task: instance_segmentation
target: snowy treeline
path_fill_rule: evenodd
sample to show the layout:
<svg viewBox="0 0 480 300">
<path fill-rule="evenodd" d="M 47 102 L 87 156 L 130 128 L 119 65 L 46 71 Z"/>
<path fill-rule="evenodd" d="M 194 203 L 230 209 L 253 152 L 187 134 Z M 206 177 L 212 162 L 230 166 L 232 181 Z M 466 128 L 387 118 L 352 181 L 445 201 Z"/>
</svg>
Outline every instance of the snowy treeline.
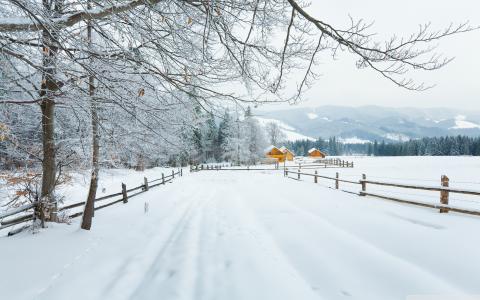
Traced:
<svg viewBox="0 0 480 300">
<path fill-rule="evenodd" d="M 447 136 L 443 137 L 428 137 L 401 142 L 383 142 L 374 141 L 373 143 L 357 144 L 351 144 L 338 142 L 336 138 L 332 137 L 327 141 L 321 138 L 315 141 L 303 140 L 289 143 L 289 147 L 294 150 L 297 155 L 307 155 L 308 149 L 315 147 L 325 152 L 330 155 L 345 155 L 360 154 L 372 156 L 448 156 L 467 155 L 480 156 L 480 137 L 456 136 Z"/>
<path fill-rule="evenodd" d="M 241 113 L 232 113 L 227 109 L 223 116 L 217 118 L 211 113 L 205 115 L 205 122 L 191 130 L 184 141 L 186 148 L 183 150 L 180 158 L 181 162 L 196 163 L 220 162 L 224 161 L 231 162 L 235 164 L 256 164 L 260 158 L 264 157 L 264 149 L 267 147 L 266 134 L 264 129 L 253 116 L 250 107 L 247 107 L 246 111 Z"/>
<path fill-rule="evenodd" d="M 446 156 L 469 155 L 480 156 L 480 137 L 475 138 L 466 136 L 447 136 L 445 137 L 433 137 L 394 143 L 385 143 L 383 140 L 381 143 L 375 142 L 367 147 L 367 154 L 378 156 Z"/>
<path fill-rule="evenodd" d="M 327 140 L 323 139 L 324 138 L 319 138 L 315 141 L 309 140 L 300 140 L 292 142 L 287 142 L 287 147 L 291 150 L 298 156 L 307 156 L 310 149 L 315 148 L 320 150 L 325 153 L 329 155 L 343 155 L 343 144 L 339 142 L 335 137 L 331 137 Z"/>
</svg>

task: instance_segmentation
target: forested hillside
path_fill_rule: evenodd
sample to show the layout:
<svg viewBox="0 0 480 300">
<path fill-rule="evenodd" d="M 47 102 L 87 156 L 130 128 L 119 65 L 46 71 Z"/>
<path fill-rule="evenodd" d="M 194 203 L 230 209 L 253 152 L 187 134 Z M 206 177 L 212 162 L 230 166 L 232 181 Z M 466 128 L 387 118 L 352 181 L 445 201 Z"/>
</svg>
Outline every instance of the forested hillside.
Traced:
<svg viewBox="0 0 480 300">
<path fill-rule="evenodd" d="M 340 142 L 334 136 L 328 140 L 320 138 L 315 141 L 306 140 L 291 142 L 288 143 L 289 147 L 298 155 L 306 156 L 308 153 L 308 149 L 317 148 L 330 155 L 358 155 L 381 156 L 448 156 L 467 155 L 480 156 L 480 137 L 475 138 L 466 136 L 447 136 L 443 137 L 428 137 L 401 142 L 392 142 L 386 143 L 385 141 L 369 143 L 357 143 L 353 144 Z"/>
</svg>

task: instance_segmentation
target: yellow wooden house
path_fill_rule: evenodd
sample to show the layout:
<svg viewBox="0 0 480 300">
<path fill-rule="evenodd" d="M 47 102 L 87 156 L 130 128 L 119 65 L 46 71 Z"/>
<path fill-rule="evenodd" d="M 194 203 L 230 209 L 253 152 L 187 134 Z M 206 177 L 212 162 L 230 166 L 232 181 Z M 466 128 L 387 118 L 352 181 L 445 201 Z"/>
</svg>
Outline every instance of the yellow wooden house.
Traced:
<svg viewBox="0 0 480 300">
<path fill-rule="evenodd" d="M 293 161 L 295 155 L 294 154 L 294 153 L 285 147 L 284 146 L 279 149 L 285 154 L 285 159 L 288 161 Z"/>
<path fill-rule="evenodd" d="M 270 147 L 266 149 L 266 157 L 270 158 L 277 159 L 277 161 L 282 162 L 285 160 L 285 154 L 278 148 L 274 146 L 270 146 Z"/>
</svg>

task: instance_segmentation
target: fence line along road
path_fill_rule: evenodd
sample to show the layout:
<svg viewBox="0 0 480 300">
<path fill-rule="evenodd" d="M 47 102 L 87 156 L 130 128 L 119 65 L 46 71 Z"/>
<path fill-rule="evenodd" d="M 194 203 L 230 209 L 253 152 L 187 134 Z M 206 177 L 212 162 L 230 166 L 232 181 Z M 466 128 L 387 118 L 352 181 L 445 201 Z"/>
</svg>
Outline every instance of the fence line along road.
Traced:
<svg viewBox="0 0 480 300">
<path fill-rule="evenodd" d="M 95 203 L 120 196 L 121 198 L 95 207 L 94 209 L 97 210 L 111 206 L 118 203 L 128 203 L 128 199 L 132 198 L 142 193 L 149 191 L 150 188 L 160 186 L 172 181 L 176 176 L 180 177 L 183 176 L 183 169 L 179 169 L 175 173 L 174 169 L 170 175 L 165 175 L 162 172 L 162 177 L 150 181 L 144 176 L 144 184 L 128 189 L 124 183 L 121 184 L 122 188 L 121 192 L 116 193 L 100 197 L 95 199 Z M 36 220 L 40 214 L 37 210 L 38 204 L 36 203 L 30 203 L 32 204 L 27 204 L 15 209 L 0 214 L 0 230 L 23 223 Z M 85 200 L 64 206 L 58 209 L 59 212 L 85 205 Z M 69 215 L 69 218 L 74 218 L 82 215 L 84 212 L 77 212 Z M 32 209 L 35 211 L 13 218 L 8 217 L 27 212 Z M 130 195 L 128 194 L 134 191 L 139 191 Z M 150 183 L 159 182 L 155 184 Z"/>
<path fill-rule="evenodd" d="M 375 181 L 367 180 L 367 177 L 364 173 L 359 181 L 341 179 L 338 172 L 337 172 L 335 177 L 320 175 L 316 169 L 314 174 L 310 173 L 302 173 L 299 168 L 296 172 L 286 169 L 284 171 L 284 176 L 297 180 L 301 180 L 301 176 L 313 177 L 313 182 L 318 184 L 318 179 L 325 179 L 335 181 L 335 189 L 339 190 L 340 182 L 352 184 L 356 184 L 361 186 L 361 191 L 353 194 L 361 196 L 369 196 L 392 201 L 426 207 L 439 209 L 440 213 L 456 212 L 473 215 L 480 216 L 480 210 L 472 209 L 449 205 L 449 197 L 450 193 L 464 194 L 469 195 L 480 196 L 480 191 L 455 188 L 449 188 L 449 178 L 445 175 L 441 176 L 440 186 L 422 186 L 409 184 Z M 440 192 L 440 196 L 438 204 L 421 201 L 403 199 L 398 197 L 369 192 L 367 192 L 367 184 L 392 187 L 396 188 L 409 189 Z M 289 174 L 296 176 L 291 178 Z M 345 191 L 343 192 L 354 193 L 349 191 Z"/>
<path fill-rule="evenodd" d="M 321 160 L 314 163 L 308 164 L 298 164 L 288 165 L 272 164 L 272 168 L 258 168 L 254 165 L 255 166 L 240 167 L 236 168 L 229 165 L 223 164 L 211 165 L 205 164 L 190 166 L 190 172 L 207 171 L 271 171 L 278 170 L 287 168 L 311 169 L 326 168 L 353 168 L 355 163 L 347 161 L 338 159 L 330 159 L 328 160 Z"/>
</svg>

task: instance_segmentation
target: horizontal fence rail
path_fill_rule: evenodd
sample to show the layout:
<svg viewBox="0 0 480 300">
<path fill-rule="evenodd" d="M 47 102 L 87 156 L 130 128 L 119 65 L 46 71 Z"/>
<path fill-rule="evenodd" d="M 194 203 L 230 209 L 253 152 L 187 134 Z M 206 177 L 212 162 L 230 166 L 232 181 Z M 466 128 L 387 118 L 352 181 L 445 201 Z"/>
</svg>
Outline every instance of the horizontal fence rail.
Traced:
<svg viewBox="0 0 480 300">
<path fill-rule="evenodd" d="M 332 159 L 330 160 L 324 160 L 321 162 L 301 164 L 292 164 L 284 165 L 278 164 L 273 164 L 271 168 L 259 167 L 255 165 L 243 167 L 234 167 L 231 165 L 220 164 L 214 165 L 202 164 L 200 165 L 190 166 L 190 172 L 207 171 L 266 171 L 283 170 L 288 167 L 289 168 L 311 169 L 326 168 L 353 168 L 355 163 L 351 162 L 337 159 Z M 263 164 L 258 166 L 264 166 Z"/>
<path fill-rule="evenodd" d="M 118 203 L 127 203 L 129 199 L 134 197 L 147 191 L 151 188 L 171 182 L 176 176 L 180 177 L 183 176 L 183 170 L 179 169 L 178 171 L 174 171 L 169 175 L 165 175 L 162 172 L 162 177 L 150 181 L 144 176 L 144 184 L 128 189 L 126 189 L 126 185 L 122 183 L 122 191 L 120 192 L 100 197 L 94 200 L 95 203 L 121 196 L 121 198 L 98 206 L 94 206 L 94 210 L 102 209 Z M 37 203 L 30 203 L 0 214 L 0 230 L 16 225 L 34 220 L 38 218 Z M 64 206 L 58 209 L 59 212 L 83 206 L 85 205 L 85 201 L 81 201 Z M 68 215 L 69 218 L 74 218 L 82 215 L 83 211 Z M 8 218 L 25 212 L 29 213 L 13 218 Z M 155 184 L 150 184 L 154 182 L 159 182 Z M 131 194 L 130 193 L 136 191 L 138 192 Z M 33 212 L 29 211 L 34 208 Z"/>
<path fill-rule="evenodd" d="M 463 190 L 455 188 L 444 187 L 434 186 L 421 186 L 404 184 L 400 183 L 384 182 L 365 180 L 360 180 L 360 182 L 364 182 L 366 184 L 370 184 L 377 185 L 394 187 L 410 189 L 414 189 L 430 191 L 437 191 L 441 192 L 443 191 L 453 193 L 466 194 L 471 195 L 475 195 L 479 196 L 480 195 L 480 191 L 468 190 Z"/>
<path fill-rule="evenodd" d="M 318 184 L 318 179 L 325 179 L 334 181 L 335 185 L 335 189 L 339 190 L 340 183 L 347 183 L 361 186 L 361 190 L 357 193 L 349 191 L 343 190 L 342 191 L 362 196 L 368 196 L 408 204 L 432 208 L 439 209 L 440 213 L 456 212 L 473 215 L 480 216 L 480 210 L 466 208 L 449 205 L 449 197 L 450 193 L 463 194 L 465 195 L 480 196 L 480 191 L 474 190 L 454 188 L 449 187 L 449 179 L 446 175 L 441 176 L 440 186 L 418 185 L 379 181 L 367 180 L 366 175 L 362 173 L 362 178 L 357 181 L 351 180 L 341 179 L 338 172 L 337 172 L 335 177 L 322 175 L 319 175 L 317 169 L 314 174 L 301 172 L 301 169 L 294 171 L 285 168 L 284 172 L 284 176 L 296 180 L 300 180 L 302 176 L 313 177 L 313 182 Z M 367 185 L 374 185 L 405 189 L 413 189 L 418 190 L 440 192 L 439 203 L 434 203 L 422 201 L 404 199 L 394 196 L 384 195 L 373 192 L 367 192 Z"/>
</svg>

